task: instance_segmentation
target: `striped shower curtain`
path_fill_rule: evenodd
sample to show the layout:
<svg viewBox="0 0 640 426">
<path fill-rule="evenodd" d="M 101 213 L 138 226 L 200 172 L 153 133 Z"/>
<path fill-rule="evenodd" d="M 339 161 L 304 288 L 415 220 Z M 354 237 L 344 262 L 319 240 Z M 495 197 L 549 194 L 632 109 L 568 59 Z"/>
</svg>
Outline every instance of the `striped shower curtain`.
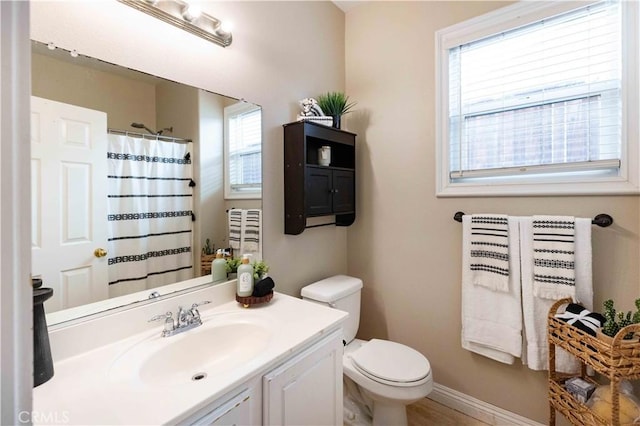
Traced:
<svg viewBox="0 0 640 426">
<path fill-rule="evenodd" d="M 192 163 L 190 157 L 193 143 L 181 143 L 152 140 L 124 135 L 109 134 L 108 159 L 108 262 L 109 294 L 113 297 L 193 278 L 192 227 L 193 194 L 192 179 Z"/>
</svg>

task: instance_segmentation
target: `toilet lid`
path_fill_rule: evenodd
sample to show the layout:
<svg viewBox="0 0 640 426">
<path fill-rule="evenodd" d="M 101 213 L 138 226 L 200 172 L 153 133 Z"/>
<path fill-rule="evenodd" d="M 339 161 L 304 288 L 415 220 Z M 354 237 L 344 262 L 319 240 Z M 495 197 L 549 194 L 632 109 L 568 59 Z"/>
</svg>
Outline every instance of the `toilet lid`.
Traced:
<svg viewBox="0 0 640 426">
<path fill-rule="evenodd" d="M 430 365 L 427 359 L 419 352 L 407 346 L 398 343 L 385 340 L 372 339 L 357 350 L 351 355 L 352 361 L 357 370 L 368 377 L 379 382 L 400 385 L 413 385 L 430 375 Z"/>
</svg>

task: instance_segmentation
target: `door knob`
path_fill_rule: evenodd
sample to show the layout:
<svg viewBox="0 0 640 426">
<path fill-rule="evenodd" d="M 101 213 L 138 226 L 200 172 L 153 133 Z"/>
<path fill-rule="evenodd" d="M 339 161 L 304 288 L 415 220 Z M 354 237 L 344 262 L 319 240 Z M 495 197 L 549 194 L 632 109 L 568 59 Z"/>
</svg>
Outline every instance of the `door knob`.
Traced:
<svg viewBox="0 0 640 426">
<path fill-rule="evenodd" d="M 102 248 L 98 248 L 94 250 L 94 256 L 98 258 L 103 257 L 107 255 L 107 251 Z"/>
</svg>

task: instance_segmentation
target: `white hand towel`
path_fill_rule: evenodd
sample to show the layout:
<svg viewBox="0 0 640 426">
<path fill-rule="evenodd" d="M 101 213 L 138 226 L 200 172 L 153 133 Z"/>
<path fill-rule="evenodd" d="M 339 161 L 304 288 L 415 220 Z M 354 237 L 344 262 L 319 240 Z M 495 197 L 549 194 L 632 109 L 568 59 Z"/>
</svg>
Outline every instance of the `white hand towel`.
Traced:
<svg viewBox="0 0 640 426">
<path fill-rule="evenodd" d="M 533 272 L 534 276 L 533 291 L 535 296 L 555 300 L 567 297 L 575 298 L 575 218 L 566 216 L 533 216 L 533 241 L 534 259 Z"/>
<path fill-rule="evenodd" d="M 506 215 L 488 214 L 473 214 L 471 218 L 469 254 L 471 258 L 470 262 L 471 278 L 474 285 L 482 286 L 493 290 L 505 292 L 509 292 L 509 243 L 508 220 Z"/>
<path fill-rule="evenodd" d="M 546 334 L 548 313 L 555 300 L 538 297 L 534 295 L 533 262 L 534 257 L 533 246 L 533 218 L 523 218 L 520 229 L 522 289 L 522 302 L 524 325 L 526 340 L 526 350 L 523 356 L 523 363 L 533 370 L 548 370 L 548 343 Z M 593 305 L 591 234 L 591 219 L 576 218 L 575 223 L 575 284 L 575 300 L 591 311 Z M 558 372 L 574 373 L 580 368 L 576 358 L 560 348 L 556 348 L 556 368 Z"/>
<path fill-rule="evenodd" d="M 244 252 L 256 252 L 260 251 L 261 229 L 262 222 L 260 209 L 247 209 L 244 218 L 244 222 L 242 238 L 242 244 Z"/>
<path fill-rule="evenodd" d="M 236 250 L 240 249 L 242 232 L 243 216 L 243 210 L 239 209 L 230 209 L 228 213 L 229 242 L 229 246 L 233 249 Z"/>
<path fill-rule="evenodd" d="M 468 350 L 507 364 L 512 364 L 515 357 L 520 357 L 522 352 L 522 315 L 521 304 L 519 248 L 518 240 L 519 236 L 519 223 L 518 218 L 508 218 L 509 232 L 509 254 L 511 258 L 509 274 L 508 292 L 494 291 L 484 287 L 473 284 L 469 261 L 471 257 L 463 255 L 462 270 L 462 347 Z M 463 219 L 463 230 L 462 253 L 469 253 L 471 240 L 470 236 L 471 216 L 465 215 Z"/>
</svg>

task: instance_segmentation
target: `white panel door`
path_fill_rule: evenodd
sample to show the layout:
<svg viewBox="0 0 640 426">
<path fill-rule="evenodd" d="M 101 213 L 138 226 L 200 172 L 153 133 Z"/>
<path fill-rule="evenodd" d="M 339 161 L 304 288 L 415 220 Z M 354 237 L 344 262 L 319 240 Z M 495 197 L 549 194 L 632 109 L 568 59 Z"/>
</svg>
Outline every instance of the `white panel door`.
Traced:
<svg viewBox="0 0 640 426">
<path fill-rule="evenodd" d="M 106 197 L 107 179 L 107 117 L 106 113 L 36 97 L 31 97 L 32 230 L 32 275 L 42 276 L 44 286 L 54 288 L 53 298 L 46 302 L 45 311 L 50 312 L 105 299 L 108 295 L 107 256 L 98 257 L 94 252 L 107 247 L 107 201 Z"/>
</svg>

